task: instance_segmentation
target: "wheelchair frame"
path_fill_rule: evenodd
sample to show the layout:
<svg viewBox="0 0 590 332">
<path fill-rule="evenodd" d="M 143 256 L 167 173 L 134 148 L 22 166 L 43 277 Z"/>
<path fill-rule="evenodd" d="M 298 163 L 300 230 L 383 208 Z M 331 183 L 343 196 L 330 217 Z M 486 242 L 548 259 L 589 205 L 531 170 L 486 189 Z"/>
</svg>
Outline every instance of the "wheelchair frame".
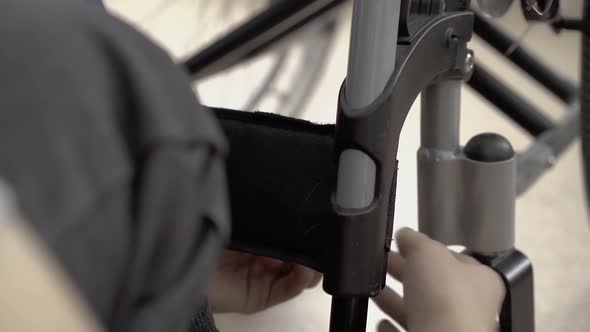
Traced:
<svg viewBox="0 0 590 332">
<path fill-rule="evenodd" d="M 578 134 L 579 108 L 577 87 L 547 66 L 524 47 L 518 46 L 506 56 L 506 51 L 515 45 L 515 40 L 487 19 L 470 10 L 469 1 L 446 0 L 428 1 L 429 6 L 420 6 L 421 0 L 355 0 L 354 4 L 348 72 L 339 97 L 334 157 L 339 167 L 332 205 L 338 220 L 325 250 L 333 260 L 323 267 L 325 291 L 333 296 L 330 327 L 331 332 L 365 332 L 368 298 L 377 295 L 385 284 L 386 260 L 392 235 L 397 167 L 396 152 L 404 120 L 418 94 L 422 95 L 421 145 L 418 158 L 419 229 L 434 239 L 448 245 L 464 245 L 469 253 L 497 271 L 506 283 L 507 295 L 500 317 L 501 331 L 531 332 L 535 330 L 534 311 L 533 270 L 529 259 L 514 247 L 514 213 L 516 197 L 526 191 L 554 162 Z M 268 8 L 183 63 L 196 80 L 214 74 L 256 55 L 347 1 L 343 0 L 282 0 L 274 3 Z M 478 35 L 542 85 L 571 109 L 559 123 L 554 123 L 525 99 L 508 88 L 483 66 L 475 62 L 474 56 L 467 46 L 473 33 Z M 460 92 L 463 80 L 537 140 L 526 151 L 516 154 L 507 140 L 500 135 L 486 134 L 473 137 L 464 148 L 459 143 Z M 448 196 L 449 188 L 456 190 Z"/>
</svg>

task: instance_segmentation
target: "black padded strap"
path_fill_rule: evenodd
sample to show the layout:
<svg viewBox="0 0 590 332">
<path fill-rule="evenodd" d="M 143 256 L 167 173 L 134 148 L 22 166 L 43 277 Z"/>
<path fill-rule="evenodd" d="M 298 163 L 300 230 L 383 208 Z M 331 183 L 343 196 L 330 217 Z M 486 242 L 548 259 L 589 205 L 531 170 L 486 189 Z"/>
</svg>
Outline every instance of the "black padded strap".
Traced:
<svg viewBox="0 0 590 332">
<path fill-rule="evenodd" d="M 310 122 L 284 117 L 278 115 L 258 112 L 253 113 L 216 109 L 215 111 L 230 142 L 230 156 L 228 164 L 228 173 L 232 214 L 232 249 L 297 262 L 321 271 L 326 233 L 326 226 L 334 216 L 331 204 L 332 183 L 336 173 L 333 158 L 334 125 L 318 125 Z"/>
</svg>

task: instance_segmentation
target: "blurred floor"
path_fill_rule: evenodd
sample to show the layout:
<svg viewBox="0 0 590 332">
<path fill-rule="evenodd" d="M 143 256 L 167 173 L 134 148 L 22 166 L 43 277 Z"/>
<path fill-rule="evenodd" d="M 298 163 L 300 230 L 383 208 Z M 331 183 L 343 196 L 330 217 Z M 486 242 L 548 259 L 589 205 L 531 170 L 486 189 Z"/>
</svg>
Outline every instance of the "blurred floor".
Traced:
<svg viewBox="0 0 590 332">
<path fill-rule="evenodd" d="M 538 331 L 590 331 L 590 266 L 590 234 L 583 195 L 581 165 L 578 142 L 564 154 L 559 162 L 537 185 L 517 202 L 517 246 L 530 256 L 535 266 L 537 319 Z M 295 300 L 254 316 L 220 315 L 217 319 L 220 331 L 263 332 L 328 331 L 330 299 L 319 288 L 304 294 Z M 109 0 L 113 10 L 137 22 L 151 11 L 156 18 L 152 23 L 143 25 L 143 29 L 176 54 L 183 53 L 183 45 L 194 19 L 194 0 L 181 0 L 170 10 L 158 9 L 156 0 Z M 396 228 L 407 226 L 415 227 L 417 218 L 416 195 L 416 168 L 415 153 L 419 144 L 419 106 L 417 102 L 410 114 L 405 127 L 399 153 L 400 165 L 396 219 Z M 336 45 L 322 79 L 303 116 L 319 122 L 333 122 L 335 118 L 335 107 L 338 90 L 345 75 L 349 29 L 349 24 L 346 18 L 338 31 Z M 556 36 L 546 26 L 536 26 L 527 33 L 524 43 L 537 51 L 549 63 L 575 81 L 579 79 L 580 43 L 577 33 L 566 33 Z M 463 143 L 475 134 L 486 131 L 496 131 L 508 137 L 517 148 L 523 149 L 531 141 L 526 135 L 495 112 L 489 104 L 467 88 L 463 94 L 462 139 Z M 479 62 L 484 63 L 508 83 L 556 118 L 563 113 L 563 107 L 533 82 L 522 76 L 487 47 L 476 40 L 472 44 Z M 508 29 L 518 35 L 527 29 L 517 5 L 520 1 L 515 1 L 512 12 L 500 21 Z M 566 14 L 581 15 L 581 1 L 563 1 Z M 369 318 L 369 332 L 383 315 L 371 306 Z M 223 97 L 228 90 L 216 91 Z M 350 16 L 348 11 L 343 16 Z"/>
</svg>

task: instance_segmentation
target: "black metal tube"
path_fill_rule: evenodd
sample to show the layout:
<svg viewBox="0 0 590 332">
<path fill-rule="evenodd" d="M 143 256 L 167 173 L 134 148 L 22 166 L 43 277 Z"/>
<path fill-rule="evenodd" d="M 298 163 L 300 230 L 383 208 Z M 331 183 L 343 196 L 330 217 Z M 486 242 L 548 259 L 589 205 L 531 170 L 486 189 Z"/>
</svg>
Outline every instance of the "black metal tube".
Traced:
<svg viewBox="0 0 590 332">
<path fill-rule="evenodd" d="M 262 12 L 256 15 L 221 38 L 185 61 L 184 65 L 196 80 L 228 68 L 258 53 L 274 43 L 302 27 L 311 21 L 321 16 L 338 5 L 345 2 L 345 0 L 281 0 L 275 2 Z"/>
<path fill-rule="evenodd" d="M 547 117 L 525 99 L 506 86 L 487 70 L 476 64 L 471 78 L 468 82 L 469 86 L 496 106 L 501 111 L 533 136 L 538 136 L 555 126 L 553 121 Z"/>
<path fill-rule="evenodd" d="M 332 301 L 330 323 L 330 332 L 365 332 L 366 330 L 368 303 L 368 297 L 333 297 Z"/>
<path fill-rule="evenodd" d="M 570 30 L 583 31 L 584 21 L 580 19 L 566 18 L 562 18 L 552 23 L 552 27 L 558 31 L 558 32 L 563 29 L 568 30 Z"/>
<path fill-rule="evenodd" d="M 576 99 L 577 93 L 577 86 L 552 69 L 545 63 L 522 45 L 518 45 L 510 53 L 506 54 L 516 43 L 515 39 L 495 25 L 488 19 L 476 14 L 475 17 L 474 32 L 485 41 L 526 72 L 552 93 L 566 103 L 571 103 Z"/>
</svg>

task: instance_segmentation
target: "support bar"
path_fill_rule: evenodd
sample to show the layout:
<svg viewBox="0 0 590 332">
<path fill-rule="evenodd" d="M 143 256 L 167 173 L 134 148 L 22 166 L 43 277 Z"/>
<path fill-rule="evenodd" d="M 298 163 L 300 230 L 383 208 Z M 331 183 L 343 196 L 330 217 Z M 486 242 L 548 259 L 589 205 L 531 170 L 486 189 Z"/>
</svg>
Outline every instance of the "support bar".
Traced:
<svg viewBox="0 0 590 332">
<path fill-rule="evenodd" d="M 496 26 L 488 19 L 481 16 L 476 13 L 475 17 L 474 32 L 481 38 L 501 53 L 505 55 L 511 61 L 522 69 L 556 96 L 566 103 L 571 103 L 576 99 L 577 93 L 576 85 L 571 82 L 549 67 L 540 59 L 533 54 L 522 45 L 518 45 L 513 51 L 507 54 L 508 51 L 518 42 L 507 33 Z"/>
<path fill-rule="evenodd" d="M 401 4 L 401 0 L 354 0 L 350 48 L 347 77 L 344 92 L 344 97 L 355 113 L 376 101 L 381 96 L 394 73 L 397 53 L 397 41 Z M 335 204 L 338 208 L 359 213 L 368 209 L 374 204 L 376 189 L 383 186 L 377 176 L 377 164 L 374 158 L 355 146 L 338 152 L 338 172 L 335 199 Z M 366 292 L 360 296 L 352 297 L 342 297 L 333 293 L 330 332 L 364 332 L 366 328 L 367 307 L 369 294 Z M 378 260 L 383 264 L 386 259 L 384 246 L 375 248 L 374 244 L 366 241 L 377 234 L 372 233 L 358 241 L 354 250 L 370 262 Z M 346 221 L 340 218 L 343 239 L 351 239 L 345 234 L 355 229 L 345 227 Z M 354 256 L 347 254 L 347 250 L 341 250 L 345 260 L 354 260 Z M 379 269 L 378 273 L 384 275 L 383 265 L 369 264 L 373 268 Z M 342 131 L 343 126 L 340 114 L 336 129 Z M 366 280 L 360 276 L 355 282 L 361 286 Z M 365 272 L 354 271 L 343 280 Z M 380 131 L 388 128 L 375 126 L 373 130 Z M 371 225 L 366 225 L 362 231 L 372 230 Z M 363 233 L 355 233 L 356 237 L 363 237 Z M 342 142 L 336 135 L 337 144 Z M 383 221 L 384 226 L 387 220 L 376 220 L 376 222 Z M 391 177 L 386 180 L 391 184 Z"/>
<path fill-rule="evenodd" d="M 493 75 L 480 65 L 476 64 L 470 81 L 468 81 L 468 85 L 485 98 L 495 105 L 501 111 L 533 136 L 539 136 L 544 132 L 551 129 L 555 126 L 554 122 L 537 109 L 525 99 L 506 86 Z"/>
<path fill-rule="evenodd" d="M 368 303 L 368 298 L 364 297 L 354 297 L 346 298 L 334 297 L 332 301 L 330 323 L 330 332 L 339 332 L 343 331 L 350 332 L 365 332 L 366 330 Z"/>
<path fill-rule="evenodd" d="M 214 74 L 258 53 L 282 38 L 301 28 L 311 21 L 325 14 L 337 6 L 345 2 L 344 0 L 282 0 L 274 3 L 267 9 L 230 32 L 216 42 L 186 60 L 184 65 L 195 80 Z"/>
<path fill-rule="evenodd" d="M 462 81 L 458 80 L 451 80 L 431 85 L 421 93 L 421 147 L 454 152 L 460 147 L 460 121 L 461 89 Z"/>
<path fill-rule="evenodd" d="M 562 154 L 576 139 L 580 133 L 580 105 L 574 105 L 570 111 L 561 118 L 558 125 L 554 128 L 544 133 L 537 138 L 534 143 L 519 155 L 517 161 L 517 195 L 522 195 L 539 180 L 544 173 L 555 165 L 556 161 Z"/>
<path fill-rule="evenodd" d="M 368 1 L 358 0 L 354 2 L 346 87 L 346 97 L 351 106 L 357 108 L 365 107 L 376 99 L 383 91 L 395 69 L 396 54 L 401 4 L 401 0 L 376 0 Z"/>
</svg>

